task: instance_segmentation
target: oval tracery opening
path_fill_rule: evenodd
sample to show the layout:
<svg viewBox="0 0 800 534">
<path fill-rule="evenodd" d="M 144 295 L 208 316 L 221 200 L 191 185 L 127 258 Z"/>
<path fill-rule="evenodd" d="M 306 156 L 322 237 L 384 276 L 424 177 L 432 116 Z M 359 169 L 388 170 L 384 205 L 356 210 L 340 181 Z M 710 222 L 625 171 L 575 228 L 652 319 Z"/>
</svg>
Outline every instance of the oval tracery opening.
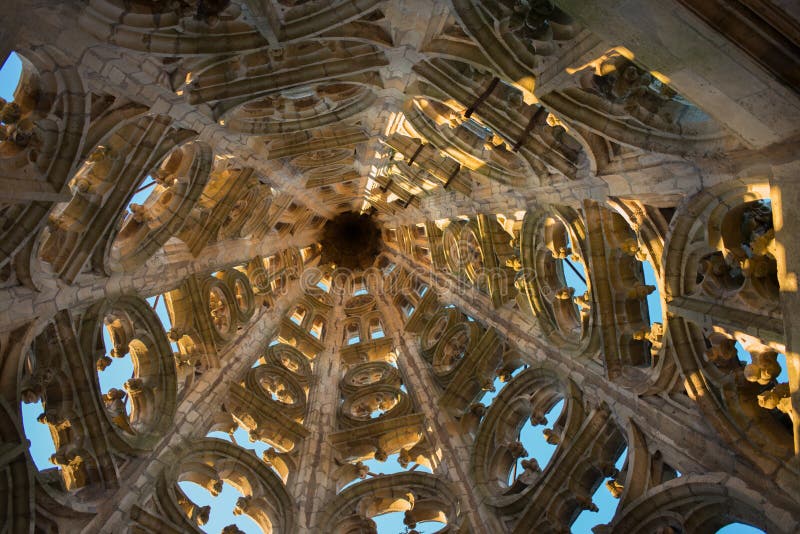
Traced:
<svg viewBox="0 0 800 534">
<path fill-rule="evenodd" d="M 527 483 L 521 489 L 528 486 L 531 481 L 522 480 L 529 478 L 537 472 L 537 468 L 542 470 L 546 468 L 555 452 L 560 440 L 560 433 L 559 428 L 563 428 L 564 403 L 563 399 L 559 399 L 534 423 L 532 417 L 525 420 L 519 431 L 517 440 L 518 450 L 513 452 L 517 458 L 508 476 L 508 484 L 514 492 L 514 482 L 520 480 Z"/>
<path fill-rule="evenodd" d="M 237 501 L 244 496 L 233 486 L 223 480 L 213 493 L 203 486 L 194 482 L 186 480 L 178 482 L 178 487 L 192 503 L 181 503 L 190 516 L 195 518 L 200 529 L 210 534 L 219 534 L 227 525 L 235 525 L 245 533 L 260 533 L 265 531 L 251 518 L 244 513 L 237 513 L 236 506 Z"/>
<path fill-rule="evenodd" d="M 56 450 L 49 427 L 42 419 L 44 412 L 42 400 L 31 403 L 22 402 L 21 407 L 21 411 L 24 435 L 30 442 L 29 452 L 34 464 L 39 471 L 50 469 L 60 470 L 59 466 L 54 467 L 50 460 L 51 456 L 55 454 Z"/>
<path fill-rule="evenodd" d="M 591 532 L 593 527 L 610 523 L 616 513 L 620 498 L 624 489 L 620 483 L 621 480 L 624 484 L 624 478 L 621 474 L 614 477 L 607 477 L 597 487 L 591 497 L 591 501 L 596 505 L 598 511 L 593 511 L 586 509 L 580 513 L 571 527 L 571 532 L 575 534 L 581 534 L 585 532 Z M 627 460 L 628 452 L 626 447 L 613 466 L 619 471 L 623 471 Z"/>
</svg>

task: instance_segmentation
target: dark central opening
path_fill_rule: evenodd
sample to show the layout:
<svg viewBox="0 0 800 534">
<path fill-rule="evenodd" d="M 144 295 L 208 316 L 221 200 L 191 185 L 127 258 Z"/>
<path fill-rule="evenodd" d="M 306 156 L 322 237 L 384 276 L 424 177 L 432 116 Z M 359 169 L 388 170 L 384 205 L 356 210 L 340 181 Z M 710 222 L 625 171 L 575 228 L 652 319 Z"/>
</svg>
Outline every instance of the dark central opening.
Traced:
<svg viewBox="0 0 800 534">
<path fill-rule="evenodd" d="M 321 242 L 323 263 L 332 262 L 338 267 L 350 269 L 365 269 L 371 266 L 382 248 L 381 233 L 376 221 L 372 216 L 351 211 L 342 213 L 327 222 L 323 228 Z"/>
</svg>

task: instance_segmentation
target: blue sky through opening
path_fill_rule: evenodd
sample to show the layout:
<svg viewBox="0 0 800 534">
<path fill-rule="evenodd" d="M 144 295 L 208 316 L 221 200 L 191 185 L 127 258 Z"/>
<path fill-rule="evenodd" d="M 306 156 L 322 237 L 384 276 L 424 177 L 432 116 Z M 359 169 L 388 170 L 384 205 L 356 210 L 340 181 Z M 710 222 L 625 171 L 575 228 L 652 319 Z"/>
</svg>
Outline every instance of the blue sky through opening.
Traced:
<svg viewBox="0 0 800 534">
<path fill-rule="evenodd" d="M 21 408 L 25 437 L 30 441 L 31 445 L 29 450 L 34 463 L 39 470 L 43 470 L 54 467 L 49 461 L 49 457 L 55 453 L 55 447 L 48 425 L 37 422 L 37 418 L 43 411 L 43 407 L 41 401 L 29 404 L 22 403 Z"/>
<path fill-rule="evenodd" d="M 216 534 L 226 525 L 235 524 L 245 532 L 260 533 L 260 528 L 247 515 L 235 516 L 231 512 L 240 493 L 227 483 L 221 494 L 215 498 L 203 488 L 190 482 L 181 482 L 180 486 L 190 499 L 200 506 L 208 504 L 212 506 L 209 523 L 202 527 L 204 531 Z M 47 425 L 39 423 L 35 420 L 43 410 L 41 402 L 30 404 L 22 403 L 21 408 L 25 434 L 31 443 L 30 452 L 37 469 L 53 468 L 48 459 L 56 451 Z M 589 533 L 592 526 L 608 522 L 613 515 L 617 502 L 601 483 L 593 499 L 601 510 L 597 513 L 584 512 L 571 528 L 574 533 Z M 122 359 L 113 358 L 112 365 L 97 375 L 103 392 L 112 387 L 122 388 L 122 384 L 133 375 L 133 364 L 129 355 Z M 11 101 L 20 78 L 22 63 L 16 53 L 12 53 L 0 69 L 0 97 Z M 555 447 L 546 443 L 534 427 L 526 424 L 520 437 L 531 456 L 536 457 L 544 468 Z M 402 513 L 390 513 L 373 518 L 380 534 L 399 534 L 406 531 Z M 376 473 L 392 474 L 403 470 L 396 460 L 396 453 L 384 463 L 371 460 L 365 462 Z M 259 457 L 269 446 L 262 442 L 250 443 L 246 432 L 240 428 L 234 435 L 237 443 L 247 449 L 252 449 Z M 586 292 L 586 285 L 567 264 L 563 266 L 567 286 L 575 288 L 576 297 Z M 647 297 L 651 323 L 662 320 L 660 299 L 657 291 Z M 720 529 L 719 534 L 745 534 L 762 533 L 759 529 L 739 524 L 733 524 Z M 162 297 L 156 307 L 156 312 L 166 332 L 172 327 Z M 416 529 L 422 534 L 429 534 L 441 529 L 441 523 L 418 523 Z M 645 284 L 657 285 L 651 264 L 643 261 Z M 152 192 L 152 186 L 134 195 L 129 203 L 143 204 Z M 488 405 L 505 385 L 498 380 L 494 383 L 497 391 L 484 394 L 483 402 Z M 779 381 L 787 381 L 785 355 L 778 355 L 782 370 Z M 113 348 L 107 330 L 103 325 L 102 329 L 107 351 Z M 750 355 L 737 343 L 740 360 L 751 361 Z M 586 276 L 581 263 L 568 260 L 584 278 Z M 208 435 L 231 441 L 227 434 L 215 432 Z M 395 266 L 391 264 L 385 268 L 385 274 L 391 273 Z M 330 288 L 321 281 L 317 286 L 326 291 Z M 148 184 L 153 179 L 148 175 L 141 184 Z M 623 453 L 616 467 L 621 467 L 625 457 Z M 554 409 L 547 421 L 552 424 L 557 416 L 552 419 Z M 177 344 L 172 342 L 173 351 L 177 351 Z M 152 305 L 155 297 L 149 297 L 148 301 Z M 418 467 L 419 471 L 429 471 L 425 467 Z"/>
<path fill-rule="evenodd" d="M 563 408 L 563 401 L 558 401 L 546 415 L 548 421 L 547 425 L 532 426 L 528 421 L 520 431 L 520 440 L 528 453 L 528 458 L 533 457 L 538 461 L 543 471 L 555 452 L 556 446 L 547 443 L 542 433 L 545 428 L 552 428 Z M 609 522 L 615 513 L 618 502 L 605 487 L 605 478 L 593 496 L 593 500 L 600 510 L 596 512 L 584 511 L 576 520 L 571 530 L 575 534 L 590 533 L 592 527 Z M 502 382 L 497 377 L 494 382 L 495 391 L 485 393 L 480 402 L 489 406 L 508 382 Z M 624 464 L 626 452 L 620 456 L 615 465 L 619 470 Z M 517 466 L 517 475 L 521 474 L 521 457 Z M 518 369 L 512 375 L 516 376 L 523 369 Z"/>
<path fill-rule="evenodd" d="M 55 447 L 48 426 L 38 422 L 37 418 L 43 411 L 41 401 L 33 404 L 22 403 L 21 407 L 24 431 L 27 438 L 31 441 L 30 453 L 35 465 L 40 470 L 54 467 L 49 462 L 49 457 L 55 453 Z M 101 391 L 105 393 L 111 388 L 123 389 L 123 383 L 133 376 L 133 363 L 129 353 L 123 358 L 112 358 L 112 363 L 103 371 L 98 373 L 98 379 Z M 171 324 L 163 297 L 158 302 L 155 310 L 166 332 L 170 330 Z M 107 356 L 113 347 L 107 327 L 100 325 Z M 146 299 L 151 306 L 155 301 L 155 297 L 150 297 Z M 177 343 L 171 342 L 173 352 L 178 350 Z M 126 401 L 126 409 L 130 414 L 130 403 Z"/>
<path fill-rule="evenodd" d="M 21 408 L 25 436 L 31 442 L 30 453 L 37 468 L 41 470 L 54 467 L 49 462 L 49 457 L 56 452 L 48 426 L 35 420 L 44 411 L 41 401 L 30 404 L 22 403 Z M 22 64 L 18 55 L 13 51 L 0 69 L 0 96 L 8 101 L 13 100 L 15 90 L 19 83 L 22 69 Z"/>
<path fill-rule="evenodd" d="M 717 534 L 764 534 L 764 531 L 754 527 L 740 523 L 732 523 L 724 527 L 717 531 Z"/>
<path fill-rule="evenodd" d="M 227 525 L 234 524 L 244 532 L 258 534 L 262 532 L 261 528 L 248 516 L 243 514 L 236 516 L 233 512 L 237 499 L 242 496 L 235 488 L 227 483 L 223 482 L 223 491 L 215 497 L 200 485 L 187 481 L 177 483 L 188 498 L 200 507 L 209 505 L 211 509 L 208 522 L 199 528 L 210 534 L 218 534 Z"/>
<path fill-rule="evenodd" d="M 8 58 L 0 69 L 0 96 L 8 101 L 13 100 L 15 90 L 19 83 L 22 69 L 22 64 L 20 58 L 16 53 L 12 52 Z"/>
<path fill-rule="evenodd" d="M 261 528 L 251 519 L 245 515 L 233 516 L 233 510 L 237 500 L 241 495 L 236 489 L 226 483 L 223 490 L 217 497 L 213 497 L 205 488 L 190 482 L 180 482 L 179 486 L 193 502 L 199 506 L 211 505 L 211 509 L 209 522 L 205 525 L 200 527 L 203 531 L 212 534 L 217 534 L 227 525 L 234 524 L 246 533 L 261 534 Z M 250 443 L 247 431 L 240 427 L 234 433 L 235 444 L 245 449 L 250 450 L 261 460 L 264 451 L 270 448 L 268 444 L 261 441 Z M 216 431 L 208 434 L 208 436 L 233 443 L 229 435 L 223 432 Z"/>
<path fill-rule="evenodd" d="M 663 319 L 661 303 L 659 287 L 653 267 L 649 261 L 643 261 L 642 265 L 644 276 L 644 284 L 649 285 L 656 286 L 656 290 L 651 293 L 647 296 L 647 302 L 649 313 L 650 326 L 655 322 L 663 323 Z"/>
<path fill-rule="evenodd" d="M 377 516 L 372 518 L 375 522 L 379 534 L 397 534 L 406 532 L 405 526 L 403 522 L 404 516 L 403 512 L 396 512 Z M 397 461 L 400 454 L 396 453 L 388 456 L 386 462 L 380 462 L 374 459 L 366 460 L 362 462 L 369 467 L 371 473 L 378 475 L 387 475 L 407 471 Z M 422 534 L 431 534 L 441 529 L 444 525 L 434 522 L 417 523 L 416 529 Z M 431 473 L 431 470 L 424 466 L 418 466 L 414 471 Z M 360 482 L 360 479 L 356 479 L 344 487 L 349 487 Z M 409 464 L 409 470 L 414 464 Z"/>
<path fill-rule="evenodd" d="M 581 512 L 571 527 L 571 532 L 575 534 L 591 534 L 593 526 L 609 523 L 615 514 L 619 500 L 614 498 L 604 484 L 609 478 L 604 478 L 591 498 L 598 508 L 598 512 L 592 512 L 588 510 Z M 615 467 L 619 470 L 623 468 L 627 455 L 627 450 L 626 448 L 615 463 Z"/>
<path fill-rule="evenodd" d="M 137 190 L 127 204 L 123 213 L 128 214 L 130 205 L 134 203 L 140 205 L 144 205 L 146 201 L 153 191 L 155 187 L 155 183 L 150 175 L 147 175 L 136 188 Z"/>
<path fill-rule="evenodd" d="M 562 260 L 562 268 L 567 286 L 574 289 L 574 298 L 583 295 L 587 290 L 587 286 L 585 282 L 586 274 L 583 265 L 580 261 L 574 261 L 568 257 Z M 566 233 L 567 241 L 567 247 L 571 249 L 575 253 L 569 232 Z"/>
<path fill-rule="evenodd" d="M 546 428 L 551 428 L 559 417 L 563 409 L 564 404 L 563 400 L 560 400 L 544 414 L 547 420 L 547 425 L 532 425 L 528 419 L 520 430 L 519 439 L 528 453 L 527 458 L 535 458 L 542 470 L 546 468 L 550 461 L 557 447 L 548 443 L 545 439 L 543 432 Z M 517 458 L 516 467 L 516 473 L 517 477 L 523 473 L 524 469 L 521 464 L 525 458 Z M 515 473 L 513 469 L 509 474 L 508 485 L 513 485 Z"/>
<path fill-rule="evenodd" d="M 403 522 L 404 517 L 404 513 L 400 512 L 392 512 L 394 513 L 385 514 L 371 518 L 376 524 L 378 534 L 401 534 L 407 532 L 406 527 Z M 421 534 L 433 534 L 445 526 L 442 523 L 434 522 L 423 522 L 417 524 L 415 528 Z"/>
</svg>

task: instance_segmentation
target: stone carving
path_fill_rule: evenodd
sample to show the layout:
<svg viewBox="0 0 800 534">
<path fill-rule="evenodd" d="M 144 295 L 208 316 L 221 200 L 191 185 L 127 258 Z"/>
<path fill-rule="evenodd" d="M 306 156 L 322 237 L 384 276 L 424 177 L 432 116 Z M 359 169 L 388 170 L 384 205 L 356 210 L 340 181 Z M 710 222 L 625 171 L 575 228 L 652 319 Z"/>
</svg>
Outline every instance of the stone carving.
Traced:
<svg viewBox="0 0 800 534">
<path fill-rule="evenodd" d="M 777 354 L 773 351 L 767 351 L 758 353 L 753 356 L 753 362 L 745 366 L 744 371 L 745 378 L 749 381 L 757 383 L 761 385 L 767 385 L 773 382 L 781 372 L 781 368 L 777 361 Z"/>
<path fill-rule="evenodd" d="M 212 27 L 216 26 L 219 22 L 219 15 L 223 11 L 230 5 L 230 0 L 145 0 L 153 7 L 154 11 L 161 13 L 172 11 L 183 17 L 192 17 L 197 20 L 205 23 Z"/>
<path fill-rule="evenodd" d="M 178 503 L 183 509 L 190 521 L 199 526 L 205 525 L 208 521 L 210 517 L 211 507 L 208 505 L 199 507 L 186 497 L 179 498 Z"/>
<path fill-rule="evenodd" d="M 788 58 L 770 44 L 791 26 L 774 1 L 741 17 L 689 0 L 663 10 L 650 3 L 613 11 L 549 0 L 350 1 L 342 0 L 97 0 L 59 3 L 23 0 L 21 13 L 6 16 L 9 40 L 24 65 L 12 102 L 0 98 L 0 437 L 0 515 L 8 532 L 188 532 L 208 524 L 213 509 L 187 497 L 190 482 L 215 497 L 232 488 L 241 492 L 233 512 L 247 515 L 266 532 L 375 532 L 377 515 L 400 512 L 409 533 L 435 522 L 446 532 L 567 532 L 578 514 L 602 506 L 591 497 L 602 483 L 619 504 L 599 533 L 715 532 L 734 519 L 777 534 L 800 531 L 798 497 L 789 490 L 798 457 L 796 310 L 795 192 L 797 111 L 783 73 L 750 65 Z M 530 424 L 554 447 L 547 464 L 527 442 Z M 669 48 L 669 80 L 648 63 L 657 47 Z M 403 471 L 384 475 L 368 466 L 396 458 Z M 39 453 L 39 439 L 52 439 L 50 465 Z M 680 27 L 687 14 L 717 23 Z M 604 42 L 630 45 L 602 53 Z M 764 53 L 742 55 L 741 45 Z"/>
<path fill-rule="evenodd" d="M 501 3 L 510 7 L 512 11 L 506 23 L 515 36 L 529 43 L 531 47 L 535 47 L 534 41 L 541 41 L 553 36 L 553 30 L 550 23 L 571 24 L 571 19 L 550 0 L 511 0 Z"/>
<path fill-rule="evenodd" d="M 611 494 L 615 499 L 619 499 L 624 491 L 624 485 L 616 479 L 610 479 L 605 482 L 606 487 Z"/>
<path fill-rule="evenodd" d="M 0 144 L 4 141 L 10 141 L 20 148 L 24 148 L 30 145 L 34 139 L 34 134 L 33 123 L 28 119 L 22 120 L 22 111 L 18 103 L 13 102 L 8 102 L 4 99 L 0 98 Z"/>
<path fill-rule="evenodd" d="M 110 388 L 103 396 L 103 401 L 107 411 L 113 423 L 124 431 L 133 434 L 130 424 L 126 408 L 126 403 L 128 395 L 123 391 L 116 388 Z"/>
<path fill-rule="evenodd" d="M 758 402 L 761 407 L 770 410 L 777 409 L 788 415 L 792 415 L 793 411 L 790 394 L 789 385 L 784 383 L 785 384 L 780 384 L 769 390 L 763 393 L 758 395 Z"/>
</svg>

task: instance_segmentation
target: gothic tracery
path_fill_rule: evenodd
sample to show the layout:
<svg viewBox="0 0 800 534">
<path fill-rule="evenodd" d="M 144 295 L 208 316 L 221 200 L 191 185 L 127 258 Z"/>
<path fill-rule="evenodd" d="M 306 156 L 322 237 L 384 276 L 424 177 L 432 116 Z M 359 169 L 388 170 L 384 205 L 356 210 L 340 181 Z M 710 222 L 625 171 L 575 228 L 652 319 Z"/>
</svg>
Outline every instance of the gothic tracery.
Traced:
<svg viewBox="0 0 800 534">
<path fill-rule="evenodd" d="M 0 12 L 0 239 L 0 531 L 18 533 L 430 533 L 711 533 L 743 524 L 770 534 L 800 531 L 800 384 L 798 272 L 800 94 L 790 83 L 800 69 L 797 8 L 786 2 L 744 2 L 569 0 L 90 0 L 55 3 L 14 0 Z"/>
</svg>

